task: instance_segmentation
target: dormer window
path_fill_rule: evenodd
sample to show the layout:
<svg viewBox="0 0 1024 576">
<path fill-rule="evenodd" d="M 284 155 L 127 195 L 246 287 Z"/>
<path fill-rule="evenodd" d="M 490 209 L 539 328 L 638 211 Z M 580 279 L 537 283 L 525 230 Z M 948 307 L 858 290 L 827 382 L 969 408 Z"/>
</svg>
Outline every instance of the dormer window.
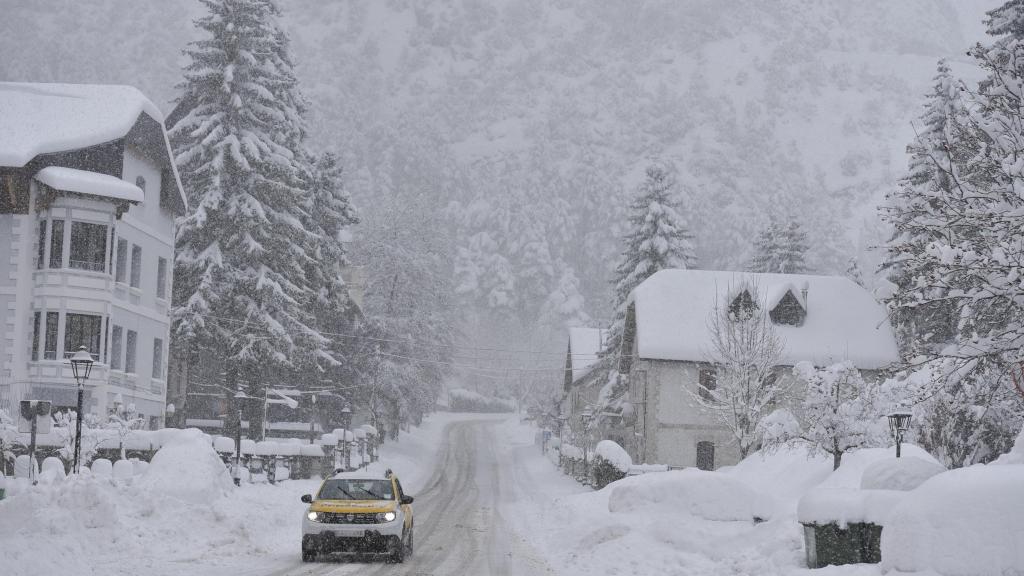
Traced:
<svg viewBox="0 0 1024 576">
<path fill-rule="evenodd" d="M 776 324 L 797 326 L 801 326 L 804 322 L 807 314 L 806 310 L 798 298 L 794 295 L 792 291 L 787 291 L 786 293 L 769 313 L 772 322 Z"/>
<path fill-rule="evenodd" d="M 755 314 L 759 307 L 748 290 L 742 290 L 733 300 L 729 306 L 729 312 L 730 318 L 736 321 L 741 321 L 750 319 Z"/>
</svg>

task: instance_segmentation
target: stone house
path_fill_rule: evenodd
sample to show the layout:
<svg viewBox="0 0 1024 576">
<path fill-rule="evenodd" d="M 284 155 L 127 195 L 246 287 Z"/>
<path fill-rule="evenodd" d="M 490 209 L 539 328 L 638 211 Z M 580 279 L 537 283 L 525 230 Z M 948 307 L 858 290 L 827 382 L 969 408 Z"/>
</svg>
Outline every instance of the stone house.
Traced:
<svg viewBox="0 0 1024 576">
<path fill-rule="evenodd" d="M 898 359 L 896 343 L 884 309 L 868 291 L 845 277 L 686 270 L 663 270 L 652 276 L 635 289 L 629 301 L 618 372 L 628 380 L 628 402 L 635 417 L 624 423 L 623 439 L 635 462 L 666 464 L 675 467 L 697 467 L 710 470 L 739 461 L 739 452 L 730 433 L 713 413 L 695 401 L 702 388 L 716 386 L 716 374 L 709 322 L 718 307 L 755 303 L 756 313 L 768 314 L 784 346 L 777 378 L 792 378 L 791 366 L 805 360 L 820 366 L 848 360 L 872 378 Z"/>
</svg>

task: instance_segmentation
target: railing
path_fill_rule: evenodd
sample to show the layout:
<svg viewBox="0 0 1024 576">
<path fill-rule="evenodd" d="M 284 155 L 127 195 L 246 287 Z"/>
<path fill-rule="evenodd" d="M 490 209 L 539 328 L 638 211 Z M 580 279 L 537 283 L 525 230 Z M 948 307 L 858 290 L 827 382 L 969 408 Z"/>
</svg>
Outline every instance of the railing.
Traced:
<svg viewBox="0 0 1024 576">
<path fill-rule="evenodd" d="M 102 261 L 97 262 L 95 261 L 69 260 L 69 268 L 97 272 L 104 272 L 106 268 L 106 263 Z"/>
</svg>

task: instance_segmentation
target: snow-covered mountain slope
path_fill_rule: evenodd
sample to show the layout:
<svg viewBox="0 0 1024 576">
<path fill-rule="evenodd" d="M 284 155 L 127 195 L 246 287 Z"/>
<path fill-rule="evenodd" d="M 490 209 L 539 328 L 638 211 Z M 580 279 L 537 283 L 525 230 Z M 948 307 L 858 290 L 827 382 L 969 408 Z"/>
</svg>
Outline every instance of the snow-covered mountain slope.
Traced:
<svg viewBox="0 0 1024 576">
<path fill-rule="evenodd" d="M 784 0 L 780 1 L 654 0 L 639 3 L 616 0 L 354 0 L 343 2 L 281 0 L 284 22 L 291 35 L 302 86 L 311 104 L 313 139 L 342 150 L 353 193 L 368 212 L 376 195 L 434 194 L 438 210 L 464 205 L 533 185 L 570 208 L 548 210 L 553 220 L 544 227 L 566 230 L 550 239 L 552 258 L 574 268 L 592 316 L 607 317 L 609 260 L 616 254 L 625 194 L 638 181 L 647 156 L 664 155 L 678 163 L 687 192 L 698 252 L 705 268 L 737 268 L 745 263 L 751 241 L 771 210 L 805 219 L 813 246 L 810 262 L 821 272 L 841 272 L 848 257 L 878 239 L 874 205 L 905 169 L 904 149 L 937 58 L 952 58 L 955 72 L 971 75 L 965 49 L 979 38 L 984 12 L 999 0 Z M 189 21 L 202 7 L 184 0 L 143 4 L 122 0 L 84 4 L 68 0 L 39 4 L 2 0 L 5 17 L 0 24 L 0 54 L 0 79 L 135 83 L 157 101 L 173 99 L 181 48 L 194 34 Z"/>
</svg>

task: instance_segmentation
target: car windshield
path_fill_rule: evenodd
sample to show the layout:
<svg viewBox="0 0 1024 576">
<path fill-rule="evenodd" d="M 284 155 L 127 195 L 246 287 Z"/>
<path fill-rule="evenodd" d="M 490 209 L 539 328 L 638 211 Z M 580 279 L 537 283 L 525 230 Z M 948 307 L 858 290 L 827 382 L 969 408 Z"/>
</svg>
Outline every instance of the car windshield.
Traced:
<svg viewBox="0 0 1024 576">
<path fill-rule="evenodd" d="M 339 500 L 388 500 L 393 499 L 392 481 L 388 480 L 360 479 L 332 479 L 325 482 L 318 495 L 318 499 Z"/>
</svg>

